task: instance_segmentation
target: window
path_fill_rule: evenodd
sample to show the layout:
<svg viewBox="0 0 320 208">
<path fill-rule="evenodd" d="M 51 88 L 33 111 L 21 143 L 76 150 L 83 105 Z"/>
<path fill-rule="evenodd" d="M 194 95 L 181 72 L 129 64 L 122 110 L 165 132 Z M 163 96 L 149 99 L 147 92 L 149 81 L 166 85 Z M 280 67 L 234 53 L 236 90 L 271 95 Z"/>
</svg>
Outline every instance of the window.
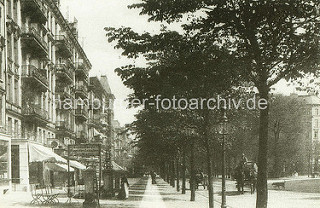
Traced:
<svg viewBox="0 0 320 208">
<path fill-rule="evenodd" d="M 13 102 L 12 95 L 12 76 L 10 75 L 8 75 L 8 79 L 7 88 L 8 86 L 7 91 L 9 103 L 10 101 L 12 103 Z"/>
<path fill-rule="evenodd" d="M 8 33 L 7 36 L 7 54 L 10 59 L 12 59 L 12 47 L 11 34 Z"/>
<path fill-rule="evenodd" d="M 0 79 L 2 79 L 3 75 L 3 70 L 2 57 L 2 51 L 0 51 Z"/>
<path fill-rule="evenodd" d="M 14 0 L 13 5 L 13 18 L 15 21 L 16 23 L 18 19 L 18 15 L 17 4 L 18 3 L 17 0 Z"/>
<path fill-rule="evenodd" d="M 42 135 L 42 143 L 44 144 L 48 143 L 46 141 L 46 137 L 45 130 L 43 130 Z"/>
<path fill-rule="evenodd" d="M 20 183 L 20 160 L 19 149 L 19 145 L 12 145 L 11 148 L 11 161 L 12 167 L 11 165 L 12 179 L 12 183 Z"/>
<path fill-rule="evenodd" d="M 8 142 L 6 141 L 1 141 L 0 139 L 0 155 L 1 159 L 0 164 L 0 182 L 2 178 L 3 179 L 8 179 L 11 177 L 9 176 L 8 175 L 8 160 L 9 162 L 8 153 Z"/>
<path fill-rule="evenodd" d="M 18 105 L 19 105 L 19 83 L 17 79 L 15 79 L 14 82 L 14 100 L 15 102 L 14 103 Z"/>
<path fill-rule="evenodd" d="M 3 103 L 4 98 L 3 100 L 3 95 L 0 94 L 0 126 L 3 126 L 3 114 L 4 116 L 3 112 L 4 108 L 2 107 L 4 106 Z"/>
<path fill-rule="evenodd" d="M 317 139 L 318 137 L 318 130 L 314 130 L 314 139 Z"/>
<path fill-rule="evenodd" d="M 13 16 L 11 14 L 11 0 L 7 0 L 6 2 L 7 10 L 7 16 L 9 17 Z"/>
<path fill-rule="evenodd" d="M 38 129 L 37 141 L 36 139 L 36 141 L 40 143 L 41 143 L 41 142 L 42 138 L 41 140 L 42 134 L 42 133 L 41 129 Z"/>
<path fill-rule="evenodd" d="M 12 118 L 8 117 L 8 125 L 7 123 L 8 129 L 8 133 L 11 134 L 12 132 L 12 126 L 13 128 L 12 123 Z"/>
<path fill-rule="evenodd" d="M 49 143 L 48 142 L 48 138 L 49 140 L 51 138 L 50 133 L 49 131 L 48 133 L 46 141 L 45 139 L 45 144 Z"/>
<path fill-rule="evenodd" d="M 17 138 L 19 135 L 19 124 L 18 120 L 14 120 L 14 134 Z"/>
<path fill-rule="evenodd" d="M 18 40 L 16 39 L 14 39 L 14 60 L 17 65 L 19 62 L 18 46 Z"/>
</svg>

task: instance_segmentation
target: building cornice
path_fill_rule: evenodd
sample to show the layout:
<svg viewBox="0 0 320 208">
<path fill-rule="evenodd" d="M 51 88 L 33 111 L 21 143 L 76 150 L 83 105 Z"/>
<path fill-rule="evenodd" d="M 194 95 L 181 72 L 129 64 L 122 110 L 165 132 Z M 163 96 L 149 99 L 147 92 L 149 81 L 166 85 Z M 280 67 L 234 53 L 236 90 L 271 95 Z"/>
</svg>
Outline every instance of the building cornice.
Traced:
<svg viewBox="0 0 320 208">
<path fill-rule="evenodd" d="M 79 42 L 77 38 L 73 33 L 71 28 L 68 22 L 64 17 L 61 12 L 54 0 L 48 0 L 48 6 L 50 6 L 52 10 L 52 11 L 55 15 L 55 16 L 66 32 L 68 36 L 71 40 L 83 59 L 88 68 L 91 69 L 92 65 L 87 57 L 87 56 Z"/>
</svg>

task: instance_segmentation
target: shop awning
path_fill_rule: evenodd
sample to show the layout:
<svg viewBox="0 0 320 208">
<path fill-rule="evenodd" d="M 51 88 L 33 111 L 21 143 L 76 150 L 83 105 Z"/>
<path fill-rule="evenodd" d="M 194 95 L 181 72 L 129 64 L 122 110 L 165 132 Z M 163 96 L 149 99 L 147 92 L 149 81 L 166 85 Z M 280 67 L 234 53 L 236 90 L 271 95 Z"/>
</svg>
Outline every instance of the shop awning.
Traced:
<svg viewBox="0 0 320 208">
<path fill-rule="evenodd" d="M 68 170 L 68 165 L 64 164 L 54 163 L 46 163 L 46 165 L 49 169 L 54 171 L 57 172 L 67 172 Z M 74 168 L 70 167 L 70 172 L 74 172 Z"/>
<path fill-rule="evenodd" d="M 101 136 L 101 133 L 97 130 L 94 128 L 93 129 L 94 136 Z"/>
<path fill-rule="evenodd" d="M 70 166 L 74 167 L 75 168 L 82 170 L 85 170 L 86 168 L 86 166 L 77 161 L 73 160 L 68 161 L 70 162 Z"/>
<path fill-rule="evenodd" d="M 50 148 L 45 147 L 41 145 L 29 143 L 29 162 L 54 162 L 67 164 L 67 160 L 53 152 Z"/>
<path fill-rule="evenodd" d="M 116 172 L 125 172 L 126 170 L 122 167 L 113 161 L 111 162 L 112 166 L 112 170 Z"/>
</svg>

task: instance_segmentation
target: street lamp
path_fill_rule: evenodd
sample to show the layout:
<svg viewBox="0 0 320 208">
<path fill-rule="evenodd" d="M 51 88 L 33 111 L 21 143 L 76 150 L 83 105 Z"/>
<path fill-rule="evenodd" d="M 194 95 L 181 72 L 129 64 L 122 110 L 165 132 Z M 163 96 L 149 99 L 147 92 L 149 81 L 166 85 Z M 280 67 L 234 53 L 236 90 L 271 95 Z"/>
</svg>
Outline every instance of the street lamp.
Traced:
<svg viewBox="0 0 320 208">
<path fill-rule="evenodd" d="M 225 138 L 228 133 L 228 120 L 226 114 L 226 109 L 223 109 L 223 115 L 221 120 L 219 123 L 219 134 L 222 135 L 222 197 L 221 208 L 226 208 L 226 194 L 225 196 L 226 188 L 225 183 L 226 167 L 225 169 L 226 163 L 226 143 Z"/>
<path fill-rule="evenodd" d="M 196 186 L 195 181 L 195 167 L 194 169 L 195 161 L 194 163 L 195 157 L 194 153 L 195 151 L 195 142 L 193 137 L 195 133 L 195 129 L 192 127 L 190 127 L 186 129 L 187 136 L 189 136 L 191 140 L 191 147 L 190 164 L 191 179 L 190 188 L 191 192 L 190 201 L 195 201 L 195 190 Z"/>
</svg>

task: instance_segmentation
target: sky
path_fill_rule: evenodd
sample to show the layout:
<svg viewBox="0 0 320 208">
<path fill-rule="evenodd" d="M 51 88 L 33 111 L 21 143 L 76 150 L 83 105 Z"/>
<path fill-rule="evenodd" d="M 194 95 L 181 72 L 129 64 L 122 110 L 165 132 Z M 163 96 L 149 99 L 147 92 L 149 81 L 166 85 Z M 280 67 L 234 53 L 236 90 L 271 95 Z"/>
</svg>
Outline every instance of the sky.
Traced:
<svg viewBox="0 0 320 208">
<path fill-rule="evenodd" d="M 139 32 L 147 31 L 151 33 L 157 33 L 160 29 L 160 23 L 152 22 L 148 22 L 148 17 L 139 15 L 139 10 L 135 9 L 128 9 L 127 6 L 138 2 L 138 0 L 61 0 L 61 10 L 64 15 L 69 21 L 73 21 L 75 17 L 78 21 L 79 38 L 80 44 L 82 44 L 87 55 L 93 66 L 90 72 L 90 76 L 94 76 L 107 75 L 111 89 L 116 98 L 116 103 L 114 107 L 114 111 L 115 119 L 119 121 L 122 126 L 135 120 L 134 114 L 137 112 L 137 109 L 129 109 L 126 107 L 126 103 L 123 102 L 132 91 L 124 86 L 120 78 L 115 74 L 114 70 L 119 67 L 129 64 L 133 64 L 134 62 L 121 55 L 121 50 L 114 49 L 114 43 L 108 43 L 105 30 L 104 32 L 104 27 L 113 27 L 118 28 L 122 26 L 131 27 L 134 31 Z M 281 81 L 276 86 L 277 91 L 286 94 L 294 93 L 294 87 L 289 88 L 285 81 Z M 168 27 L 171 29 L 179 29 L 179 25 L 175 25 Z"/>
<path fill-rule="evenodd" d="M 160 23 L 148 22 L 147 16 L 139 16 L 139 10 L 133 9 L 128 9 L 127 6 L 137 2 L 137 0 L 61 0 L 61 10 L 63 14 L 69 21 L 73 21 L 75 17 L 78 21 L 79 38 L 80 44 L 82 44 L 87 55 L 92 64 L 92 68 L 90 72 L 90 76 L 94 76 L 107 75 L 111 89 L 116 98 L 116 102 L 114 111 L 115 119 L 119 121 L 121 125 L 131 123 L 134 119 L 134 115 L 137 111 L 137 109 L 127 109 L 126 104 L 122 103 L 132 91 L 124 86 L 120 78 L 114 73 L 114 69 L 134 62 L 121 55 L 121 50 L 116 50 L 113 43 L 108 43 L 104 29 L 106 27 L 113 27 L 118 28 L 122 26 L 130 27 L 139 32 L 147 31 L 153 33 L 159 31 L 160 27 Z"/>
</svg>

